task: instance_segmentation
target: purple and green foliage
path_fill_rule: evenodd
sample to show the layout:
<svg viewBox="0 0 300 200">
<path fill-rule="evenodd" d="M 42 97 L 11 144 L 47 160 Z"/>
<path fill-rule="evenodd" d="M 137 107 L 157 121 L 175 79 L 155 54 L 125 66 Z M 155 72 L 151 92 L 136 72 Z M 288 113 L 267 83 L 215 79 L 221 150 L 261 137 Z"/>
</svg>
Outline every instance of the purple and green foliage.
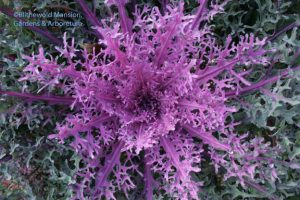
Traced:
<svg viewBox="0 0 300 200">
<path fill-rule="evenodd" d="M 160 1 L 160 6 L 115 0 L 106 1 L 104 5 L 110 14 L 100 20 L 84 0 L 76 0 L 83 14 L 93 28 L 90 34 L 97 38 L 91 45 L 79 45 L 83 35 L 77 37 L 65 32 L 63 38 L 52 40 L 56 46 L 49 50 L 39 45 L 37 53 L 21 52 L 18 58 L 24 67 L 18 71 L 15 80 L 23 92 L 18 92 L 5 83 L 0 92 L 4 96 L 21 98 L 23 103 L 15 104 L 8 101 L 3 116 L 3 130 L 7 131 L 7 120 L 20 113 L 14 130 L 24 130 L 27 123 L 29 131 L 46 131 L 34 145 L 34 151 L 45 151 L 56 152 L 33 164 L 44 163 L 46 159 L 53 165 L 52 174 L 61 173 L 63 184 L 74 194 L 60 198 L 87 199 L 181 199 L 216 199 L 255 198 L 282 199 L 299 193 L 299 135 L 299 100 L 299 45 L 299 13 L 295 21 L 277 28 L 277 24 L 284 22 L 273 9 L 287 16 L 289 3 L 265 3 L 268 7 L 258 1 L 247 1 L 243 4 L 232 1 L 215 1 L 201 0 L 197 3 Z M 254 6 L 263 17 L 246 21 L 249 12 L 243 12 L 243 5 Z M 26 165 L 18 167 L 30 172 L 30 161 L 34 154 L 30 149 Z M 270 15 L 265 28 L 254 30 L 264 18 L 263 14 Z M 44 30 L 33 30 L 51 40 L 54 35 Z M 224 26 L 233 15 L 240 19 L 239 23 Z M 65 157 L 64 168 L 57 159 Z M 2 12 L 9 15 L 9 8 L 0 8 Z M 279 36 L 284 42 L 276 41 Z M 247 24 L 241 28 L 243 20 Z"/>
</svg>

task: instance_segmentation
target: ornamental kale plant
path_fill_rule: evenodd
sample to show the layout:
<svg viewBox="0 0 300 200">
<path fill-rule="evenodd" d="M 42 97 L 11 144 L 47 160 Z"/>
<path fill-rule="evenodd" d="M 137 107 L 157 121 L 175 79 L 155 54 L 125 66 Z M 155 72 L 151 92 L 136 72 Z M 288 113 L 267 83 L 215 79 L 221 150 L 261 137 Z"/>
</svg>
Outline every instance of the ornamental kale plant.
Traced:
<svg viewBox="0 0 300 200">
<path fill-rule="evenodd" d="M 128 198 L 133 191 L 139 188 L 138 184 L 142 179 L 144 199 L 150 200 L 157 196 L 166 196 L 176 199 L 198 199 L 203 183 L 196 178 L 196 174 L 201 172 L 203 162 L 209 162 L 216 173 L 222 173 L 225 180 L 235 179 L 243 188 L 252 187 L 261 192 L 266 191 L 260 184 L 267 182 L 273 184 L 279 180 L 277 165 L 287 166 L 294 169 L 299 169 L 300 165 L 291 161 L 279 161 L 283 150 L 280 146 L 272 145 L 261 137 L 253 136 L 248 132 L 238 133 L 234 128 L 240 123 L 231 116 L 239 110 L 228 102 L 241 95 L 261 88 L 282 78 L 291 76 L 298 67 L 284 70 L 280 74 L 254 82 L 251 78 L 252 72 L 260 67 L 267 71 L 272 67 L 273 48 L 266 48 L 269 38 L 259 38 L 251 34 L 242 35 L 236 40 L 229 35 L 223 45 L 214 34 L 210 22 L 216 14 L 223 12 L 227 1 L 220 3 L 201 0 L 196 14 L 184 13 L 184 3 L 164 4 L 161 10 L 157 7 L 137 6 L 131 18 L 126 14 L 125 5 L 127 1 L 106 1 L 107 5 L 116 7 L 119 14 L 98 21 L 81 0 L 77 0 L 94 27 L 99 42 L 91 49 L 78 47 L 74 38 L 65 33 L 62 46 L 57 46 L 58 56 L 48 55 L 41 46 L 38 54 L 22 55 L 29 63 L 24 70 L 24 76 L 18 80 L 24 82 L 37 83 L 41 85 L 38 93 L 49 93 L 59 91 L 64 96 L 50 95 L 31 95 L 25 87 L 22 93 L 1 90 L 1 94 L 26 98 L 32 101 L 42 100 L 54 104 L 62 104 L 71 108 L 64 120 L 56 125 L 56 129 L 49 138 L 70 145 L 82 159 L 73 184 L 74 199 L 115 199 L 120 191 Z M 269 199 L 277 199 L 277 196 L 269 195 Z"/>
</svg>

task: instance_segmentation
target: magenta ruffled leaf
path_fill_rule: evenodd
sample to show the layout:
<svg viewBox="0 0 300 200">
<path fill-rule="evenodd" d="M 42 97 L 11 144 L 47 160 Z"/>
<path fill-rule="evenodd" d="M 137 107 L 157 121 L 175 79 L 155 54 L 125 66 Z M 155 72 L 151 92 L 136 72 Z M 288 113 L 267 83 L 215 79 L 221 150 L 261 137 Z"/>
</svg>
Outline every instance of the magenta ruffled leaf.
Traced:
<svg viewBox="0 0 300 200">
<path fill-rule="evenodd" d="M 227 1 L 217 5 L 213 0 L 208 11 L 206 0 L 200 2 L 198 14 L 183 14 L 183 2 L 175 6 L 166 5 L 163 15 L 157 7 L 140 9 L 136 7 L 133 20 L 128 17 L 125 8 L 126 1 L 105 1 L 109 5 L 114 4 L 118 7 L 119 15 L 101 21 L 96 28 L 101 34 L 99 41 L 100 51 L 77 48 L 74 38 L 69 43 L 65 33 L 63 46 L 56 48 L 60 54 L 56 59 L 46 54 L 41 46 L 37 55 L 23 57 L 30 62 L 24 71 L 25 75 L 19 80 L 39 82 L 43 87 L 39 91 L 58 89 L 65 95 L 65 99 L 52 96 L 49 100 L 67 103 L 71 110 L 63 122 L 57 124 L 57 133 L 48 138 L 68 143 L 82 157 L 82 164 L 77 174 L 77 181 L 74 186 L 75 198 L 83 199 L 88 198 L 98 199 L 103 197 L 107 199 L 116 199 L 116 193 L 121 191 L 128 197 L 130 192 L 139 184 L 133 177 L 138 177 L 145 182 L 144 193 L 146 200 L 153 199 L 153 194 L 163 191 L 176 200 L 199 199 L 198 194 L 201 184 L 192 179 L 192 175 L 201 171 L 202 153 L 209 157 L 217 173 L 225 167 L 225 180 L 234 176 L 244 188 L 247 181 L 255 180 L 258 170 L 265 170 L 260 175 L 261 180 L 274 182 L 279 178 L 276 169 L 272 164 L 277 161 L 268 159 L 270 153 L 280 153 L 280 149 L 272 148 L 260 139 L 244 140 L 247 135 L 241 136 L 234 133 L 235 122 L 230 123 L 226 120 L 230 114 L 237 112 L 236 108 L 227 104 L 229 98 L 263 86 L 279 78 L 279 76 L 253 84 L 249 76 L 255 66 L 261 65 L 267 68 L 270 62 L 267 56 L 272 50 L 265 49 L 266 39 L 258 39 L 253 34 L 241 36 L 236 43 L 229 35 L 223 47 L 211 32 L 212 27 L 204 22 L 201 29 L 197 29 L 200 22 L 208 21 L 216 14 L 222 11 Z M 65 59 L 65 63 L 58 63 L 59 58 Z M 97 23 L 92 15 L 91 22 Z M 144 170 L 140 173 L 141 164 Z M 153 175 L 159 173 L 159 178 Z M 297 168 L 298 164 L 291 167 Z"/>
</svg>

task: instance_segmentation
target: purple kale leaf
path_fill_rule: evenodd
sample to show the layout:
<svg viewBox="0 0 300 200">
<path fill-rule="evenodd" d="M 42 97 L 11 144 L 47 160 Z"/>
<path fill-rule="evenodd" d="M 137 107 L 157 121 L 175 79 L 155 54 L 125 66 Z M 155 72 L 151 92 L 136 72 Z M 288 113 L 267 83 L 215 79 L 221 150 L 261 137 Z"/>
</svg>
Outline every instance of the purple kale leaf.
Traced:
<svg viewBox="0 0 300 200">
<path fill-rule="evenodd" d="M 55 100 L 68 104 L 71 110 L 63 122 L 57 125 L 57 134 L 50 135 L 63 143 L 68 142 L 82 158 L 82 165 L 77 174 L 77 183 L 73 186 L 76 192 L 75 198 L 84 199 L 88 197 L 95 199 L 102 197 L 109 199 L 116 199 L 115 195 L 116 191 L 123 191 L 126 196 L 136 187 L 135 176 L 143 176 L 145 197 L 149 200 L 153 198 L 153 193 L 164 192 L 176 199 L 198 199 L 198 193 L 201 183 L 193 180 L 191 174 L 201 172 L 201 161 L 209 156 L 216 172 L 222 167 L 227 171 L 225 178 L 236 177 L 243 187 L 246 181 L 253 180 L 257 170 L 265 169 L 265 163 L 271 164 L 275 161 L 267 158 L 271 151 L 279 153 L 280 149 L 273 149 L 258 138 L 244 142 L 243 137 L 234 133 L 235 124 L 226 120 L 236 109 L 227 104 L 228 99 L 279 79 L 279 76 L 264 82 L 253 84 L 249 79 L 249 75 L 256 65 L 269 66 L 268 54 L 271 50 L 265 50 L 266 39 L 261 40 L 251 35 L 240 36 L 239 41 L 235 41 L 229 36 L 222 46 L 212 32 L 212 27 L 207 22 L 216 14 L 223 11 L 223 5 L 210 5 L 211 11 L 206 8 L 207 1 L 200 1 L 199 11 L 195 14 L 184 14 L 182 2 L 173 7 L 167 5 L 163 15 L 158 8 L 136 8 L 133 21 L 128 17 L 124 8 L 126 1 L 106 1 L 110 4 L 116 4 L 119 11 L 119 18 L 115 16 L 101 21 L 101 26 L 95 27 L 101 36 L 99 40 L 100 51 L 76 48 L 74 40 L 68 42 L 66 33 L 64 37 L 64 46 L 58 49 L 63 62 L 44 53 L 41 47 L 38 55 L 24 56 L 30 63 L 24 70 L 26 74 L 20 81 L 39 82 L 43 86 L 40 90 L 62 89 L 66 99 L 59 98 Z M 275 167 L 269 167 L 260 179 L 275 181 L 277 177 Z"/>
</svg>

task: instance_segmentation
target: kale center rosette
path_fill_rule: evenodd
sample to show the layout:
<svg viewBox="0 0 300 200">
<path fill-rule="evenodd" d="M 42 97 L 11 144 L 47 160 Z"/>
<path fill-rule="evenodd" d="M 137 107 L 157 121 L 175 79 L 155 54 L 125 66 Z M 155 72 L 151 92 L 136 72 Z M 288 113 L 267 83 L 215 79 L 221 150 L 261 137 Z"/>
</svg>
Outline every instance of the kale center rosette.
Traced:
<svg viewBox="0 0 300 200">
<path fill-rule="evenodd" d="M 239 136 L 234 133 L 234 122 L 228 122 L 227 118 L 235 109 L 226 103 L 229 98 L 256 88 L 248 78 L 254 67 L 258 65 L 268 66 L 269 62 L 266 56 L 268 51 L 264 49 L 265 39 L 260 40 L 252 35 L 241 36 L 239 41 L 234 41 L 229 35 L 224 45 L 219 43 L 212 33 L 212 27 L 206 23 L 216 14 L 222 11 L 224 5 L 212 4 L 209 12 L 205 7 L 206 1 L 202 1 L 196 15 L 183 13 L 183 3 L 173 7 L 167 6 L 163 15 L 158 8 L 136 8 L 133 21 L 127 16 L 124 8 L 125 2 L 115 1 L 119 12 L 119 19 L 115 17 L 102 20 L 101 25 L 96 27 L 99 37 L 98 50 L 76 49 L 74 38 L 69 42 L 65 33 L 64 38 L 64 48 L 56 47 L 60 54 L 59 59 L 45 54 L 41 47 L 38 55 L 24 56 L 30 63 L 25 70 L 28 74 L 20 80 L 37 81 L 43 85 L 42 89 L 61 89 L 68 98 L 63 101 L 69 104 L 72 112 L 66 116 L 65 121 L 57 126 L 57 133 L 50 136 L 64 142 L 68 141 L 81 157 L 83 161 L 74 186 L 76 193 L 75 197 L 81 199 L 88 197 L 95 199 L 102 197 L 114 200 L 116 191 L 123 191 L 126 195 L 137 186 L 135 177 L 139 175 L 145 179 L 144 188 L 146 199 L 151 200 L 154 193 L 166 193 L 176 199 L 198 199 L 199 183 L 190 178 L 192 173 L 201 171 L 201 160 L 209 158 L 216 171 L 223 167 L 226 172 L 225 178 L 236 177 L 243 187 L 246 181 L 253 180 L 257 169 L 264 170 L 266 180 L 275 181 L 277 176 L 274 168 L 266 167 L 274 161 L 266 156 L 280 150 L 271 148 L 260 139 L 255 138 L 252 142 L 244 141 L 247 135 Z"/>
</svg>

